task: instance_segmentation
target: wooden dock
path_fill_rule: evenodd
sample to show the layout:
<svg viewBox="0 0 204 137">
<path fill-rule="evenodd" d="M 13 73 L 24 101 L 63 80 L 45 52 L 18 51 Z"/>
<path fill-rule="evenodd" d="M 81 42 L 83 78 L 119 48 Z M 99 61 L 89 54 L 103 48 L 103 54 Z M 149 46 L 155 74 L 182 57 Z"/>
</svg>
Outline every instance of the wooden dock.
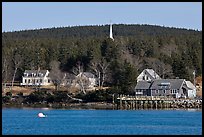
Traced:
<svg viewBox="0 0 204 137">
<path fill-rule="evenodd" d="M 179 102 L 192 101 L 189 99 L 177 99 L 172 97 L 160 96 L 132 96 L 124 95 L 120 95 L 115 99 L 117 99 L 116 104 L 116 108 L 119 109 L 128 109 L 132 110 L 141 109 L 163 109 L 172 108 L 173 105 L 175 109 L 176 108 L 181 107 L 179 106 L 181 103 Z M 182 105 L 183 108 L 187 107 L 183 105 Z M 180 104 L 178 105 L 176 104 Z M 198 107 L 200 107 L 199 105 Z"/>
</svg>

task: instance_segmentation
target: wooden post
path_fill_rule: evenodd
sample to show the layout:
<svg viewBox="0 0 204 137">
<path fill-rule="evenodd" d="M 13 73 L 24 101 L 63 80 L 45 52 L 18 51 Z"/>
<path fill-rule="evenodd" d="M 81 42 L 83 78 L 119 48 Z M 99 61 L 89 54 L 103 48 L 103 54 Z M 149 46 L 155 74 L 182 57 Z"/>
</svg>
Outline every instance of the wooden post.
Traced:
<svg viewBox="0 0 204 137">
<path fill-rule="evenodd" d="M 160 100 L 160 108 L 162 109 L 163 102 Z"/>
<path fill-rule="evenodd" d="M 155 107 L 157 110 L 157 99 L 155 102 Z"/>
<path fill-rule="evenodd" d="M 154 101 L 150 101 L 150 107 L 152 110 L 152 102 Z"/>
<path fill-rule="evenodd" d="M 135 110 L 137 110 L 137 100 L 135 100 Z"/>
<path fill-rule="evenodd" d="M 114 98 L 114 94 L 111 96 L 113 96 L 112 100 L 114 101 L 112 101 L 113 107 L 113 111 L 115 106 Z"/>
<path fill-rule="evenodd" d="M 132 105 L 134 111 L 135 109 L 135 101 L 133 99 L 133 107 Z"/>
<path fill-rule="evenodd" d="M 120 109 L 122 109 L 122 96 L 120 94 Z"/>
<path fill-rule="evenodd" d="M 125 110 L 127 110 L 127 101 L 125 99 Z"/>
<path fill-rule="evenodd" d="M 143 109 L 143 101 L 141 99 L 140 103 L 141 101 L 140 107 L 141 105 L 141 109 Z"/>
<path fill-rule="evenodd" d="M 131 100 L 131 110 L 133 110 L 133 100 Z"/>
</svg>

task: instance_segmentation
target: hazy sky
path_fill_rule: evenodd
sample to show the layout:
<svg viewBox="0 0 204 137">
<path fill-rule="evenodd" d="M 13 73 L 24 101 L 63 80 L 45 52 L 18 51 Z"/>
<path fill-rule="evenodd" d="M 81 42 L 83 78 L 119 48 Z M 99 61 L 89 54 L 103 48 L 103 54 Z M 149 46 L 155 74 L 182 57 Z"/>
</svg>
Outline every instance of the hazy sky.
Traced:
<svg viewBox="0 0 204 137">
<path fill-rule="evenodd" d="M 85 25 L 101 25 L 110 23 L 111 19 L 113 24 L 123 23 L 124 24 L 148 24 L 165 26 L 181 28 L 194 29 L 202 30 L 202 2 L 2 2 L 2 31 L 12 31 L 43 28 L 72 26 Z"/>
</svg>

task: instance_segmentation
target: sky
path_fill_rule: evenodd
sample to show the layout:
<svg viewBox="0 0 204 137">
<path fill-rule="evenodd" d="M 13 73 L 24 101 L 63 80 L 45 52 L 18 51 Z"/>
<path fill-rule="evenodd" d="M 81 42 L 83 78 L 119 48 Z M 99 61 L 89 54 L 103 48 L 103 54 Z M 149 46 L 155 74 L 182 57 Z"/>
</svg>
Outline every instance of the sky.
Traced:
<svg viewBox="0 0 204 137">
<path fill-rule="evenodd" d="M 61 27 L 73 26 L 96 25 L 102 25 L 109 24 L 111 20 L 112 24 L 146 24 L 163 26 L 170 27 L 191 29 L 198 30 L 202 30 L 202 2 L 2 2 L 2 32 L 14 31 L 36 29 L 44 28 Z"/>
</svg>

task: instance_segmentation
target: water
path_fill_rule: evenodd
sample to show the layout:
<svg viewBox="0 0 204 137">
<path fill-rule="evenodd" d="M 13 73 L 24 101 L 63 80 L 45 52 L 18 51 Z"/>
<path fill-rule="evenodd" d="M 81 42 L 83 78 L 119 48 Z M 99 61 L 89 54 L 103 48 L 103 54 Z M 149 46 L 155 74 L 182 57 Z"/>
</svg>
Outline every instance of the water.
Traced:
<svg viewBox="0 0 204 137">
<path fill-rule="evenodd" d="M 74 110 L 52 109 L 45 110 L 43 109 L 2 109 L 2 134 L 5 135 L 56 135 L 109 135 L 176 135 L 184 135 L 188 134 L 195 135 L 202 135 L 202 111 L 173 110 Z M 43 112 L 48 117 L 44 118 L 38 118 L 37 115 L 39 112 Z"/>
</svg>

